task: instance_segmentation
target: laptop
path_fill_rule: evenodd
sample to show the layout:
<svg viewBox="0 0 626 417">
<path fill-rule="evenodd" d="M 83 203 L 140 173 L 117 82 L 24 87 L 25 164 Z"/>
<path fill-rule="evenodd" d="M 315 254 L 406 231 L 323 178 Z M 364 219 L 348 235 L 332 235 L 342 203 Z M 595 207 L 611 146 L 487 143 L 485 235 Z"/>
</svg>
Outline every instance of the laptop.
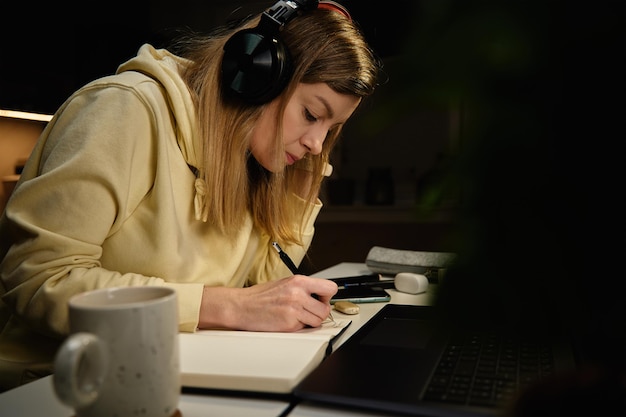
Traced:
<svg viewBox="0 0 626 417">
<path fill-rule="evenodd" d="M 575 367 L 574 355 L 569 342 L 558 340 L 525 340 L 518 334 L 496 326 L 452 328 L 440 321 L 435 306 L 425 306 L 386 304 L 379 312 L 296 386 L 294 393 L 297 399 L 342 406 L 346 406 L 416 416 L 445 416 L 502 415 L 507 404 L 526 386 L 536 379 Z"/>
</svg>

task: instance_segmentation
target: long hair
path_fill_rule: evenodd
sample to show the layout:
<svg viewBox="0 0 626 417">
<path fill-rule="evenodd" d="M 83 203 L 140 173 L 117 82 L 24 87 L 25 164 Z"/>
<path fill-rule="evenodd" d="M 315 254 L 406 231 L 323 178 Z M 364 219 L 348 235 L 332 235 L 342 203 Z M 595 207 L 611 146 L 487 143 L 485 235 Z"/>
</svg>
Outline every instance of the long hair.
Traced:
<svg viewBox="0 0 626 417">
<path fill-rule="evenodd" d="M 340 134 L 340 128 L 335 128 L 328 133 L 320 156 L 309 155 L 281 172 L 271 173 L 263 169 L 249 153 L 249 141 L 255 124 L 266 105 L 254 105 L 225 99 L 222 91 L 220 70 L 224 43 L 239 29 L 256 26 L 260 19 L 259 14 L 236 28 L 220 29 L 210 36 L 187 40 L 183 56 L 191 62 L 182 72 L 197 105 L 199 135 L 203 150 L 203 164 L 198 170 L 198 176 L 206 182 L 207 189 L 204 205 L 204 216 L 225 235 L 234 236 L 250 213 L 255 226 L 262 232 L 279 241 L 302 244 L 301 231 L 294 231 L 293 224 L 303 224 L 311 210 L 296 210 L 288 194 L 299 192 L 295 188 L 296 169 L 304 169 L 311 172 L 313 182 L 309 194 L 301 197 L 310 203 L 316 201 L 330 153 Z M 294 71 L 286 88 L 278 97 L 277 128 L 274 144 L 277 157 L 284 154 L 282 136 L 282 119 L 285 108 L 299 83 L 325 83 L 336 92 L 362 98 L 371 95 L 375 88 L 379 63 L 356 23 L 333 11 L 315 10 L 296 17 L 284 27 L 280 35 L 291 55 Z"/>
</svg>

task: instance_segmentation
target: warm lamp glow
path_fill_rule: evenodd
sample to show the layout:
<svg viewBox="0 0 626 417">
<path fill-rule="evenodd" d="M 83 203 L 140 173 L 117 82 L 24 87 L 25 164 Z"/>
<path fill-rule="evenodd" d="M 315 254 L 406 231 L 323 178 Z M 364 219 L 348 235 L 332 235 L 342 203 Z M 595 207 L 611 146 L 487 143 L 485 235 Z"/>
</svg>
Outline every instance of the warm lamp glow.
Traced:
<svg viewBox="0 0 626 417">
<path fill-rule="evenodd" d="M 53 116 L 52 115 L 35 113 L 26 112 L 0 109 L 0 117 L 12 118 L 47 122 L 51 120 Z"/>
</svg>

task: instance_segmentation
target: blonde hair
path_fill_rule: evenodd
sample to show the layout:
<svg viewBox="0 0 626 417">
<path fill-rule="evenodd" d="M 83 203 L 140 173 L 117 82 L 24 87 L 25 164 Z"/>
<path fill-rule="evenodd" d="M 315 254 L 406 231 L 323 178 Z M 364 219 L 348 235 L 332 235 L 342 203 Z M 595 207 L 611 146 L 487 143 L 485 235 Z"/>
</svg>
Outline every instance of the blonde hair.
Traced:
<svg viewBox="0 0 626 417">
<path fill-rule="evenodd" d="M 198 126 L 203 149 L 203 165 L 196 174 L 206 182 L 207 188 L 203 215 L 226 236 L 235 236 L 250 212 L 256 227 L 274 239 L 284 242 L 302 244 L 301 231 L 293 231 L 293 224 L 303 224 L 311 210 L 297 211 L 288 195 L 294 193 L 296 170 L 305 169 L 312 173 L 313 181 L 309 194 L 302 198 L 313 204 L 316 200 L 330 154 L 340 134 L 340 127 L 328 132 L 320 155 L 310 155 L 278 173 L 271 173 L 263 169 L 249 153 L 249 141 L 255 124 L 266 105 L 254 105 L 225 99 L 222 91 L 220 70 L 224 43 L 239 29 L 256 26 L 260 16 L 256 16 L 235 29 L 221 29 L 207 37 L 188 39 L 184 45 L 186 52 L 182 55 L 191 62 L 182 74 L 197 104 Z M 379 63 L 356 24 L 335 11 L 316 10 L 296 17 L 282 29 L 280 36 L 291 54 L 294 70 L 286 89 L 278 96 L 277 129 L 274 145 L 277 151 L 282 149 L 282 119 L 285 108 L 299 83 L 325 83 L 340 94 L 348 94 L 361 98 L 368 96 L 374 91 Z"/>
</svg>

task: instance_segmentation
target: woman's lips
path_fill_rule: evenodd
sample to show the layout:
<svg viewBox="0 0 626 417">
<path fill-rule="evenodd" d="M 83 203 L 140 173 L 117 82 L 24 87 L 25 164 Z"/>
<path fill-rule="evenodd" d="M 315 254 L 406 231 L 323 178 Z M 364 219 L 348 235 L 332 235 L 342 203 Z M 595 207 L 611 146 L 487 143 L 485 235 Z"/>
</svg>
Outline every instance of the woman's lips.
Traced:
<svg viewBox="0 0 626 417">
<path fill-rule="evenodd" d="M 295 156 L 289 153 L 286 153 L 287 164 L 290 165 L 291 165 L 298 161 L 300 159 Z"/>
</svg>

